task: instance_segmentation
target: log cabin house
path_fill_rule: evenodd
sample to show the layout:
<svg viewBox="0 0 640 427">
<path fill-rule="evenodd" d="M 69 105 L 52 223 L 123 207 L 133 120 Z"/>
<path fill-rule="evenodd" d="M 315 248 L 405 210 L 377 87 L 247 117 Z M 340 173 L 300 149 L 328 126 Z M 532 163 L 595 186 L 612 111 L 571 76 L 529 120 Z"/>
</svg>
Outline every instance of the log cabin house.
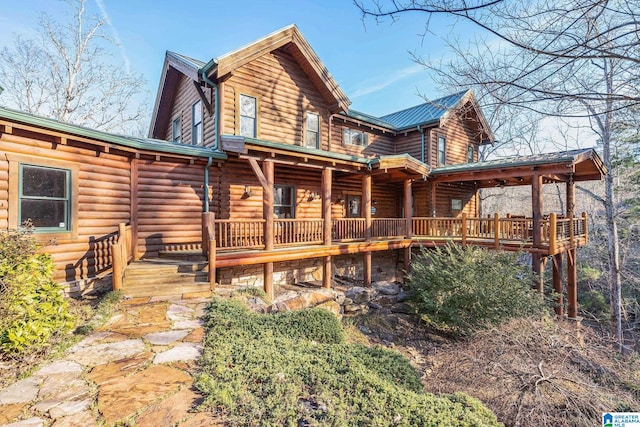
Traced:
<svg viewBox="0 0 640 427">
<path fill-rule="evenodd" d="M 168 266 L 183 277 L 194 273 L 197 289 L 229 285 L 262 286 L 271 296 L 275 285 L 317 280 L 329 288 L 335 275 L 357 278 L 368 284 L 373 280 L 398 280 L 409 267 L 413 250 L 453 241 L 509 250 L 525 250 L 532 254 L 534 271 L 541 272 L 547 259 L 552 259 L 554 290 L 563 290 L 563 260 L 567 258 L 567 315 L 577 316 L 576 249 L 588 241 L 586 217 L 574 215 L 574 182 L 601 179 L 606 170 L 592 149 L 478 162 L 478 147 L 493 142 L 493 135 L 471 91 L 457 93 L 378 118 L 349 108 L 350 102 L 294 24 L 239 49 L 205 62 L 171 52 L 166 53 L 148 140 L 113 135 L 0 108 L 0 229 L 16 228 L 30 217 L 41 240 L 55 239 L 55 245 L 45 247 L 57 263 L 56 279 L 69 283 L 72 295 L 103 285 L 128 288 L 127 279 L 140 282 L 153 271 L 164 275 Z M 532 185 L 532 216 L 525 218 L 478 217 L 478 190 L 486 186 Z M 543 210 L 541 187 L 548 182 L 566 182 L 567 212 L 549 214 Z M 177 286 L 173 276 L 164 283 L 156 278 L 145 290 L 160 292 Z M 205 263 L 183 263 L 191 250 L 206 253 Z"/>
</svg>

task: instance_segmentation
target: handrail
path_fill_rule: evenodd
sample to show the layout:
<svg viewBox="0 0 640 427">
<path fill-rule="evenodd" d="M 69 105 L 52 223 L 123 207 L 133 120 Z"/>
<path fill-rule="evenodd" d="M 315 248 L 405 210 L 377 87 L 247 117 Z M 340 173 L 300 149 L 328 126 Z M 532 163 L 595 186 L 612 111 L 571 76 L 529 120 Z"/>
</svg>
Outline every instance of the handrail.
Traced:
<svg viewBox="0 0 640 427">
<path fill-rule="evenodd" d="M 112 286 L 114 291 L 121 289 L 123 281 L 125 268 L 133 258 L 132 228 L 130 224 L 119 223 L 115 243 L 111 245 L 112 259 Z"/>
</svg>

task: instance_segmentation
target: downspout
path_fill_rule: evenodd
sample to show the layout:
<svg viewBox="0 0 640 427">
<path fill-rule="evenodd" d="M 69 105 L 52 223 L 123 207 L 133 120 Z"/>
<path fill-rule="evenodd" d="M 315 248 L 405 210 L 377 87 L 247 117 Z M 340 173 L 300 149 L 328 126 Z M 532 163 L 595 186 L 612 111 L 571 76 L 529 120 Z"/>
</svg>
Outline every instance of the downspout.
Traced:
<svg viewBox="0 0 640 427">
<path fill-rule="evenodd" d="M 220 118 L 219 97 L 219 85 L 208 78 L 207 71 L 211 68 L 210 64 L 216 64 L 213 60 L 200 70 L 201 77 L 205 83 L 211 85 L 214 89 L 215 98 L 214 103 L 214 108 L 215 126 L 213 150 L 217 152 L 219 145 L 219 122 Z M 204 182 L 204 213 L 209 212 L 210 208 L 209 203 L 209 183 L 210 177 L 209 170 L 214 159 L 210 156 L 205 167 Z"/>
</svg>

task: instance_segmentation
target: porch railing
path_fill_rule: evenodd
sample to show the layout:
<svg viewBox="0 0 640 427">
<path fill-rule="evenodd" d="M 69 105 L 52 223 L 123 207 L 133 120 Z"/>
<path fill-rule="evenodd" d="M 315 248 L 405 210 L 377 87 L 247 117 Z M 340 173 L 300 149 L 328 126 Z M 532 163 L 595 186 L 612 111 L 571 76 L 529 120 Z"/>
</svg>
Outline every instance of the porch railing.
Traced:
<svg viewBox="0 0 640 427">
<path fill-rule="evenodd" d="M 493 216 L 488 218 L 468 217 L 464 215 L 460 218 L 446 218 L 416 217 L 412 218 L 412 238 L 419 239 L 446 240 L 487 244 L 497 247 L 504 244 L 520 244 L 530 247 L 533 243 L 534 226 L 532 218 L 506 217 Z M 264 249 L 264 234 L 265 223 L 263 219 L 247 220 L 215 219 L 215 236 L 218 250 L 245 249 Z M 275 219 L 273 233 L 275 247 L 303 244 L 320 245 L 323 241 L 324 219 Z M 587 235 L 586 216 L 566 219 L 553 215 L 540 221 L 540 246 L 548 248 L 552 254 L 559 246 L 569 244 L 579 238 L 585 240 Z M 342 218 L 332 220 L 332 242 L 364 241 L 367 234 L 365 218 Z M 371 222 L 371 238 L 375 240 L 404 238 L 407 234 L 405 218 L 374 218 Z"/>
<path fill-rule="evenodd" d="M 133 258 L 132 244 L 132 228 L 130 224 L 120 223 L 118 226 L 118 231 L 115 243 L 111 246 L 112 260 L 112 285 L 114 291 L 121 289 L 123 281 L 125 268 Z"/>
</svg>

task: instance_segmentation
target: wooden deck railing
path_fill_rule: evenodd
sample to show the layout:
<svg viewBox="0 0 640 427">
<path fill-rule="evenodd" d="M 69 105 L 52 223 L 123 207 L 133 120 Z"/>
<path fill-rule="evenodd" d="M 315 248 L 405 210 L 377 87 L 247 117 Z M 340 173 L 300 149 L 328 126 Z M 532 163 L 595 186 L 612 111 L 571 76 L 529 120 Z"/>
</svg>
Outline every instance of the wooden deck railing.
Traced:
<svg viewBox="0 0 640 427">
<path fill-rule="evenodd" d="M 366 223 L 364 218 L 341 218 L 341 219 L 332 219 L 332 240 L 337 241 L 360 240 L 365 240 Z"/>
<path fill-rule="evenodd" d="M 264 219 L 247 220 L 217 219 L 215 222 L 215 235 L 218 249 L 264 249 Z"/>
<path fill-rule="evenodd" d="M 118 226 L 118 231 L 116 241 L 111 247 L 112 257 L 112 285 L 114 291 L 121 289 L 123 281 L 125 268 L 133 258 L 132 243 L 132 230 L 131 226 L 121 222 Z"/>
<path fill-rule="evenodd" d="M 412 219 L 412 238 L 417 239 L 459 241 L 464 244 L 473 242 L 496 247 L 507 244 L 533 245 L 533 218 L 494 217 L 484 218 L 463 216 L 459 218 L 446 218 L 416 217 Z M 218 249 L 264 249 L 264 220 L 234 220 L 215 220 L 215 236 Z M 586 216 L 570 219 L 559 218 L 553 214 L 548 218 L 540 220 L 541 234 L 540 248 L 548 248 L 551 254 L 560 246 L 574 243 L 578 237 L 586 242 L 587 232 Z M 323 243 L 323 219 L 275 219 L 274 224 L 274 243 L 278 247 L 302 244 L 319 245 Z M 343 218 L 332 220 L 332 242 L 364 241 L 366 234 L 366 220 L 362 218 Z M 371 224 L 371 238 L 375 240 L 405 238 L 406 234 L 406 218 L 373 218 Z"/>
<path fill-rule="evenodd" d="M 275 246 L 302 244 L 320 244 L 323 240 L 323 229 L 324 219 L 276 219 L 274 222 L 274 242 Z"/>
<path fill-rule="evenodd" d="M 406 236 L 406 220 L 403 218 L 376 218 L 372 220 L 372 227 L 371 234 L 372 238 L 388 238 Z"/>
</svg>

